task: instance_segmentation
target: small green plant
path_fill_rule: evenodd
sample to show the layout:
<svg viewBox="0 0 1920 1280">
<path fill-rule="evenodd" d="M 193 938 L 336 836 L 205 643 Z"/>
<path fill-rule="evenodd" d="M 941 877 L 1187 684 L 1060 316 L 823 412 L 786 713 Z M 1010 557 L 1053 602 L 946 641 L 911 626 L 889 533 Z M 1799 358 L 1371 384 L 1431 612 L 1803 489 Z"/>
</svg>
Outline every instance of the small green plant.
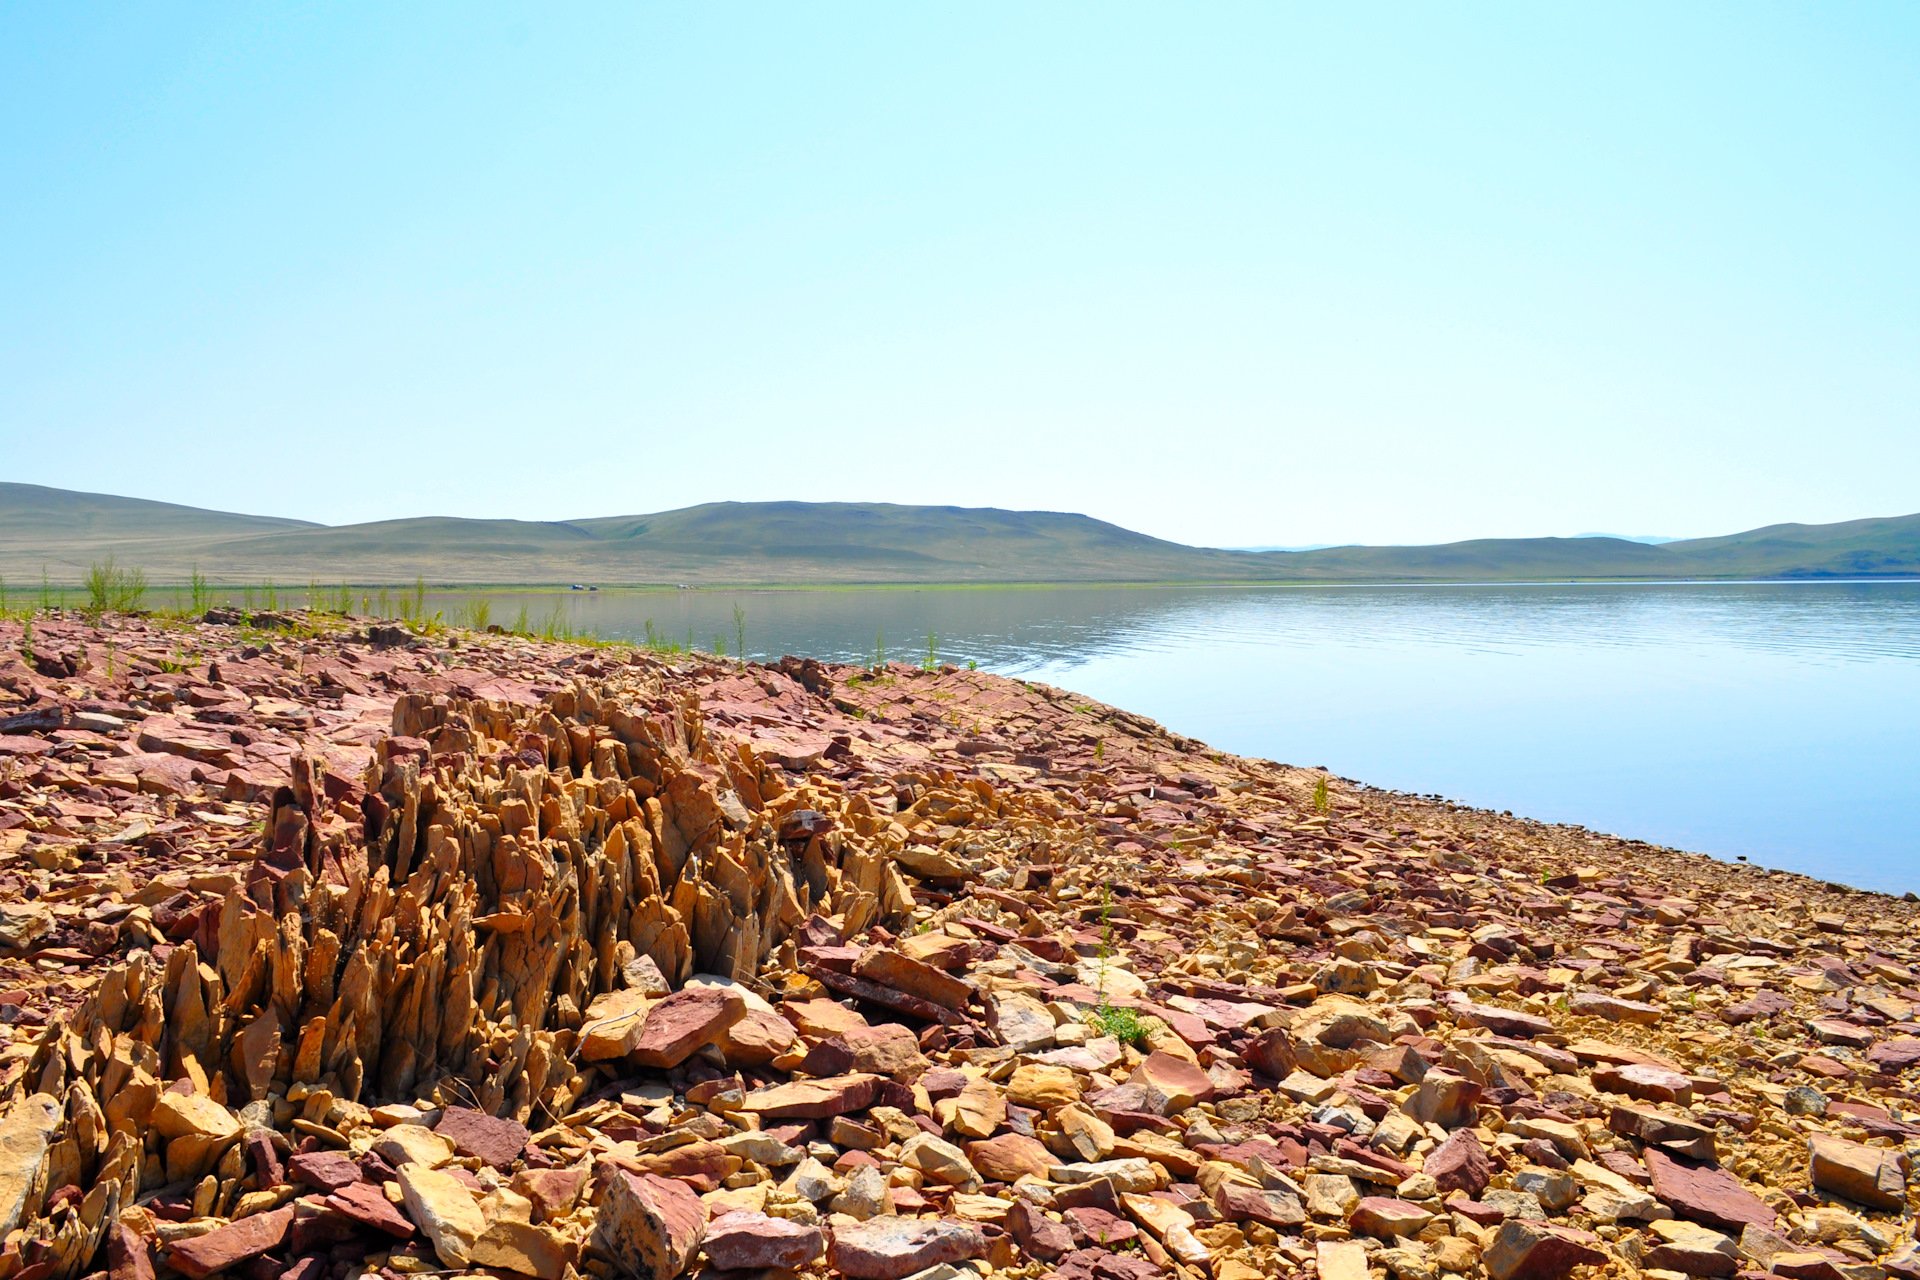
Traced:
<svg viewBox="0 0 1920 1280">
<path fill-rule="evenodd" d="M 535 632 L 538 638 L 544 641 L 571 641 L 575 633 L 567 614 L 566 606 L 562 603 L 556 603 L 552 608 L 540 621 Z"/>
<path fill-rule="evenodd" d="M 978 664 L 976 660 L 968 659 L 966 663 L 966 669 L 970 671 L 978 671 Z"/>
<path fill-rule="evenodd" d="M 1324 775 L 1316 779 L 1312 797 L 1312 809 L 1316 814 L 1325 815 L 1330 812 L 1331 805 L 1330 794 L 1327 780 Z"/>
<path fill-rule="evenodd" d="M 1110 1036 L 1124 1044 L 1142 1047 L 1147 1043 L 1147 1031 L 1135 1009 L 1114 1006 L 1103 1003 L 1087 1015 L 1087 1024 L 1101 1035 Z"/>
<path fill-rule="evenodd" d="M 927 636 L 927 650 L 922 669 L 929 672 L 937 671 L 939 666 L 937 646 L 937 634 L 930 629 Z"/>
<path fill-rule="evenodd" d="M 264 608 L 269 611 L 277 611 L 279 606 L 277 586 L 273 581 L 269 580 L 262 589 Z"/>
<path fill-rule="evenodd" d="M 885 666 L 886 656 L 884 629 L 880 628 L 876 632 L 873 664 L 872 668 L 876 673 Z"/>
<path fill-rule="evenodd" d="M 114 644 L 108 643 L 106 651 L 105 676 L 110 683 L 114 678 L 116 669 L 117 648 Z"/>
<path fill-rule="evenodd" d="M 513 623 L 509 629 L 511 633 L 520 636 L 530 636 L 530 623 L 528 610 L 526 605 L 522 604 L 519 608 Z"/>
<path fill-rule="evenodd" d="M 735 655 L 744 661 L 747 657 L 747 651 L 745 641 L 745 634 L 746 614 L 741 604 L 736 601 L 733 606 L 732 611 L 735 639 Z"/>
<path fill-rule="evenodd" d="M 491 601 L 483 597 L 468 602 L 455 614 L 456 624 L 464 628 L 479 632 L 485 632 L 492 623 Z"/>
<path fill-rule="evenodd" d="M 193 613 L 203 615 L 212 607 L 212 597 L 209 582 L 196 563 L 192 570 L 190 578 L 190 606 Z"/>
<path fill-rule="evenodd" d="M 104 560 L 91 564 L 84 581 L 87 597 L 86 613 L 96 623 L 105 611 L 129 612 L 139 609 L 147 590 L 146 576 L 141 569 L 122 569 L 117 566 L 114 557 L 110 555 Z"/>
<path fill-rule="evenodd" d="M 30 667 L 35 660 L 33 628 L 33 616 L 31 612 L 23 616 L 21 651 L 23 657 Z"/>
<path fill-rule="evenodd" d="M 43 612 L 48 612 L 58 607 L 60 600 L 51 586 L 46 569 L 43 565 L 38 601 L 38 609 Z"/>
<path fill-rule="evenodd" d="M 726 656 L 725 640 L 723 636 L 718 633 L 715 633 L 711 652 L 716 656 L 722 657 Z"/>
<path fill-rule="evenodd" d="M 1093 754 L 1096 761 L 1103 761 L 1105 756 L 1104 738 L 1095 741 Z"/>
</svg>

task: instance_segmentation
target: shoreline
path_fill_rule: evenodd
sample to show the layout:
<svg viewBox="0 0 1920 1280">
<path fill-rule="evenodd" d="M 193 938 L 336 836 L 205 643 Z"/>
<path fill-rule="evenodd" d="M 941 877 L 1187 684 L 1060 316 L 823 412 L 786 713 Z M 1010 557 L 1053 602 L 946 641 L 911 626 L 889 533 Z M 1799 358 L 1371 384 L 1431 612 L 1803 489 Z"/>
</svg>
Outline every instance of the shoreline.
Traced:
<svg viewBox="0 0 1920 1280">
<path fill-rule="evenodd" d="M 1145 1259 L 1159 1273 L 1241 1280 L 1281 1272 L 1558 1276 L 1586 1261 L 1618 1274 L 1728 1263 L 1794 1278 L 1861 1264 L 1912 1277 L 1904 1114 L 1920 1105 L 1920 907 L 1904 899 L 1230 755 L 1064 689 L 954 668 L 758 664 L 298 616 L 264 628 L 78 615 L 36 618 L 29 661 L 20 622 L 0 622 L 0 1125 L 14 1123 L 59 1062 L 109 1110 L 116 1145 L 80 1157 L 89 1185 L 133 1185 L 132 1246 L 183 1267 L 263 1233 L 250 1219 L 347 1212 L 268 1175 L 301 1151 L 359 1162 L 356 1178 L 443 1185 L 403 1166 L 431 1158 L 487 1224 L 481 1189 L 582 1168 L 574 1208 L 499 1235 L 508 1271 L 595 1264 L 599 1224 L 621 1214 L 611 1184 L 652 1173 L 687 1182 L 710 1242 L 729 1211 L 812 1229 L 837 1275 L 903 1218 L 1010 1277 L 1041 1259 Z M 325 1007 L 246 977 L 245 953 L 319 945 L 323 902 L 361 893 L 369 869 L 413 886 L 432 947 L 390 972 L 458 986 L 368 991 L 371 1039 L 337 1043 Z M 176 1149 L 185 1112 L 143 1122 L 116 1096 L 90 1043 L 141 1042 L 125 995 L 139 986 L 161 1057 L 141 1069 L 218 1129 L 246 1107 L 276 1164 Z M 452 1265 L 411 1198 L 392 1238 L 335 1223 L 375 1264 Z M 101 1239 L 81 1216 L 44 1212 L 52 1186 L 26 1212 L 28 1258 L 57 1247 L 79 1276 Z M 612 864 L 661 878 L 661 895 L 576 893 L 558 915 L 528 888 L 555 874 L 601 877 Z M 365 840 L 409 805 L 443 814 L 419 854 Z M 415 1137 L 452 1115 L 513 1139 L 479 1154 Z M 631 959 L 597 961 L 586 916 L 605 904 Z M 534 1000 L 525 965 L 564 956 L 566 1001 Z M 499 1076 L 495 1050 L 515 1041 L 541 1046 L 537 1072 Z M 834 1191 L 793 1200 L 789 1175 L 809 1150 Z M 1131 1232 L 1118 1251 L 1080 1231 L 1095 1205 Z M 656 1007 L 696 1034 L 686 1055 L 655 1043 Z M 615 827 L 654 844 L 653 858 L 609 864 Z M 428 1006 L 472 1020 L 405 1041 Z M 290 1265 L 300 1250 L 283 1231 L 251 1255 Z M 738 984 L 664 995 L 704 968 Z M 167 1208 L 206 1178 L 206 1210 Z M 518 862 L 482 829 L 522 833 Z M 472 968 L 442 972 L 427 955 L 472 956 Z"/>
<path fill-rule="evenodd" d="M 1485 587 L 1811 585 L 1920 584 L 1917 575 L 1803 575 L 1772 577 L 1729 576 L 1725 577 L 1401 578 L 930 581 L 697 582 L 683 583 L 594 583 L 584 592 L 558 582 L 461 582 L 421 579 L 288 585 L 273 579 L 207 582 L 207 590 L 220 593 L 275 590 L 293 598 L 344 590 L 355 592 L 411 592 L 420 581 L 429 594 L 477 594 L 484 593 L 557 595 L 712 593 L 907 592 L 1218 589 L 1412 588 Z M 49 584 L 61 608 L 73 607 L 71 600 L 85 600 L 86 588 L 76 581 Z M 7 583 L 8 602 L 38 600 L 42 587 L 37 583 Z M 154 580 L 146 588 L 153 593 L 188 591 L 189 582 Z"/>
</svg>

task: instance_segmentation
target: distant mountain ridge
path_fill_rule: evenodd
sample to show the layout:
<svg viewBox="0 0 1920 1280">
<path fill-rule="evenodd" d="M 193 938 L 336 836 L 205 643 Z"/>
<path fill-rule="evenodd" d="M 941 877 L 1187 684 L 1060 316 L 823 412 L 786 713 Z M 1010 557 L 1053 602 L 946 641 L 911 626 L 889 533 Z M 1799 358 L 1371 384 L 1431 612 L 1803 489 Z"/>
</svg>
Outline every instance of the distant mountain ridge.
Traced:
<svg viewBox="0 0 1920 1280">
<path fill-rule="evenodd" d="M 1221 550 L 1168 542 L 1079 514 L 879 503 L 722 502 L 651 514 L 542 522 L 432 516 L 340 526 L 197 509 L 168 503 L 0 482 L 0 572 L 16 589 L 46 573 L 54 583 L 78 582 L 90 563 L 110 555 L 159 582 L 184 581 L 196 567 L 219 582 L 320 582 L 555 583 L 728 585 L 1040 582 L 1215 582 L 1548 581 L 1578 579 L 1920 577 L 1920 514 L 1821 525 L 1779 524 L 1720 537 L 1652 543 L 1609 537 L 1486 539 L 1428 546 L 1340 546 L 1302 551 Z"/>
</svg>

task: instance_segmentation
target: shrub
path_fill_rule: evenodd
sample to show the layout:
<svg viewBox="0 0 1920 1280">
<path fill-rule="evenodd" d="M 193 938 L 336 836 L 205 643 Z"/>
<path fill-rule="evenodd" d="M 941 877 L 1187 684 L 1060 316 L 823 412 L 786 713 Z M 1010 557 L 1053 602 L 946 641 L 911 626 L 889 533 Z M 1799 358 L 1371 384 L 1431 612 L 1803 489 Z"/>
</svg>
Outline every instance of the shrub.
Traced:
<svg viewBox="0 0 1920 1280">
<path fill-rule="evenodd" d="M 147 590 L 147 583 L 144 571 L 137 569 L 120 569 L 110 555 L 105 560 L 91 564 L 84 582 L 87 595 L 86 612 L 96 621 L 105 611 L 130 612 L 139 609 Z"/>
</svg>

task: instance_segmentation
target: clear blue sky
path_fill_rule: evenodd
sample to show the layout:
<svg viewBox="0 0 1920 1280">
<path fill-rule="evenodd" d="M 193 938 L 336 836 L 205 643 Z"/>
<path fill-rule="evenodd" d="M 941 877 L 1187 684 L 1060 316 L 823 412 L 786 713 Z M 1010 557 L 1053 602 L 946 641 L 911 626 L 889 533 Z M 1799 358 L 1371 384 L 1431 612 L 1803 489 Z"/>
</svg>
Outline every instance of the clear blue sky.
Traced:
<svg viewBox="0 0 1920 1280">
<path fill-rule="evenodd" d="M 865 499 L 1081 510 L 1162 536 L 1226 546 L 1610 531 L 1682 535 L 1920 510 L 1920 5 L 1016 5 L 13 5 L 0 12 L 0 478 L 339 522 L 428 513 L 558 518 L 658 510 L 723 498 Z"/>
</svg>

